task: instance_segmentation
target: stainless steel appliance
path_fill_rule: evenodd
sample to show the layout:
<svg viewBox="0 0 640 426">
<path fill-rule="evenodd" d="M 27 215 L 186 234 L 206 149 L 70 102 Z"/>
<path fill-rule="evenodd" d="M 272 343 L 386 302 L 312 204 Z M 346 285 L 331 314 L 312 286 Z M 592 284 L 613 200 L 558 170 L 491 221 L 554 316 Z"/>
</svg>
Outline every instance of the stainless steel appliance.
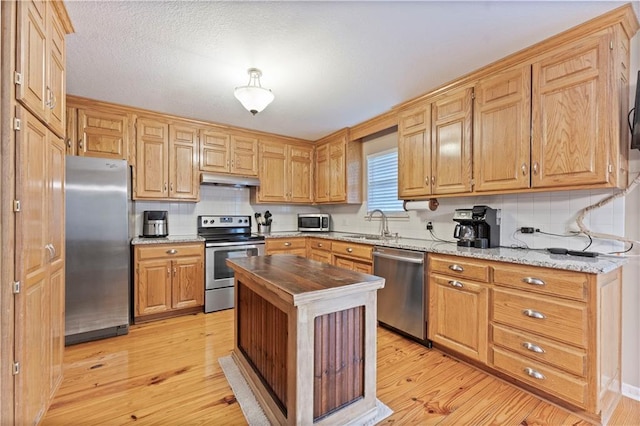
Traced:
<svg viewBox="0 0 640 426">
<path fill-rule="evenodd" d="M 67 345 L 128 333 L 130 310 L 130 229 L 129 168 L 126 161 L 73 156 L 66 156 L 66 252 L 65 341 Z"/>
<path fill-rule="evenodd" d="M 330 232 L 330 226 L 331 218 L 329 214 L 317 213 L 319 214 L 298 214 L 297 223 L 298 221 L 298 232 Z"/>
<path fill-rule="evenodd" d="M 458 239 L 457 245 L 465 247 L 487 248 L 498 247 L 500 244 L 500 211 L 483 205 L 479 205 L 469 209 L 456 209 L 452 219 L 458 223 L 455 228 L 453 237 Z"/>
<path fill-rule="evenodd" d="M 400 332 L 431 348 L 431 343 L 427 338 L 427 311 L 428 307 L 427 298 L 428 294 L 426 276 L 426 254 L 422 252 L 384 247 L 374 247 L 373 258 L 374 275 L 385 278 L 385 286 L 378 291 L 377 304 L 378 321 L 383 325 Z"/>
<path fill-rule="evenodd" d="M 208 215 L 198 217 L 198 235 L 205 238 L 205 309 L 206 313 L 234 307 L 234 271 L 226 265 L 226 259 L 262 255 L 264 254 L 264 236 L 251 233 L 251 216 L 228 216 Z"/>
<path fill-rule="evenodd" d="M 168 226 L 168 211 L 143 211 L 143 237 L 165 237 L 169 235 Z"/>
</svg>

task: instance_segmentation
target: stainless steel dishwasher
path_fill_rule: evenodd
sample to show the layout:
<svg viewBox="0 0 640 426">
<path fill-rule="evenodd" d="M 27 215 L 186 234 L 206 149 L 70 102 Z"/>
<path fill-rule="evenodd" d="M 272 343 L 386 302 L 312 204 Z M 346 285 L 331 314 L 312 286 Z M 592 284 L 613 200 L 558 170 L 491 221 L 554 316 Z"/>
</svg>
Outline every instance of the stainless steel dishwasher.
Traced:
<svg viewBox="0 0 640 426">
<path fill-rule="evenodd" d="M 427 286 L 425 265 L 426 253 L 415 251 L 383 247 L 374 247 L 373 258 L 374 275 L 385 278 L 385 287 L 378 291 L 377 306 L 378 321 L 383 325 L 408 336 L 431 348 L 431 343 L 427 338 Z"/>
</svg>

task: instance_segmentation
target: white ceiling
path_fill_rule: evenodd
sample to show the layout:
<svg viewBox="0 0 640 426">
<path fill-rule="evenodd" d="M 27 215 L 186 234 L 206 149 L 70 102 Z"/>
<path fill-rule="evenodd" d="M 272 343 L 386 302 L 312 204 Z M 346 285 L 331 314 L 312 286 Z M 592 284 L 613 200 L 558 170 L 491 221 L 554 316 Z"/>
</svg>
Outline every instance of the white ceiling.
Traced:
<svg viewBox="0 0 640 426">
<path fill-rule="evenodd" d="M 67 93 L 209 121 L 314 140 L 341 128 L 354 125 L 387 111 L 392 107 L 464 74 L 619 6 L 625 2 L 605 1 L 428 1 L 319 2 L 107 1 L 82 1 L 67 0 L 65 4 L 75 29 L 67 38 Z M 275 93 L 275 101 L 254 118 L 233 96 L 233 89 L 248 82 L 246 71 L 251 66 L 263 71 L 262 85 Z"/>
</svg>

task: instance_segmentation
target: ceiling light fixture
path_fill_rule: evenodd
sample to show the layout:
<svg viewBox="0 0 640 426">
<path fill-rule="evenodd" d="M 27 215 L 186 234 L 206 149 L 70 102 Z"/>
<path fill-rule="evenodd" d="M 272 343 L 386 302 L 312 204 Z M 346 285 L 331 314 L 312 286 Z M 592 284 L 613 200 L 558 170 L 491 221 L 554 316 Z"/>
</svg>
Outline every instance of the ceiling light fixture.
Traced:
<svg viewBox="0 0 640 426">
<path fill-rule="evenodd" d="M 255 115 L 265 109 L 273 100 L 274 96 L 270 89 L 263 88 L 260 82 L 260 78 L 262 74 L 260 70 L 256 68 L 251 68 L 247 70 L 250 77 L 248 85 L 235 88 L 234 95 L 248 111 Z"/>
</svg>

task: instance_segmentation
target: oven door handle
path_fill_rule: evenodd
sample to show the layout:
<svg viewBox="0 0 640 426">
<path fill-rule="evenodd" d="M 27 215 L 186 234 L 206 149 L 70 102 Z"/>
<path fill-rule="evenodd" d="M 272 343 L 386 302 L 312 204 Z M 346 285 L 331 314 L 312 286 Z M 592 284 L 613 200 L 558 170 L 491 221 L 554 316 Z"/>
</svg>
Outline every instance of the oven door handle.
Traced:
<svg viewBox="0 0 640 426">
<path fill-rule="evenodd" d="M 255 248 L 257 249 L 260 246 L 264 246 L 264 242 L 247 244 L 247 242 L 221 242 L 219 243 L 208 243 L 206 244 L 206 248 L 215 248 L 236 247 L 241 246 L 248 249 Z"/>
</svg>

